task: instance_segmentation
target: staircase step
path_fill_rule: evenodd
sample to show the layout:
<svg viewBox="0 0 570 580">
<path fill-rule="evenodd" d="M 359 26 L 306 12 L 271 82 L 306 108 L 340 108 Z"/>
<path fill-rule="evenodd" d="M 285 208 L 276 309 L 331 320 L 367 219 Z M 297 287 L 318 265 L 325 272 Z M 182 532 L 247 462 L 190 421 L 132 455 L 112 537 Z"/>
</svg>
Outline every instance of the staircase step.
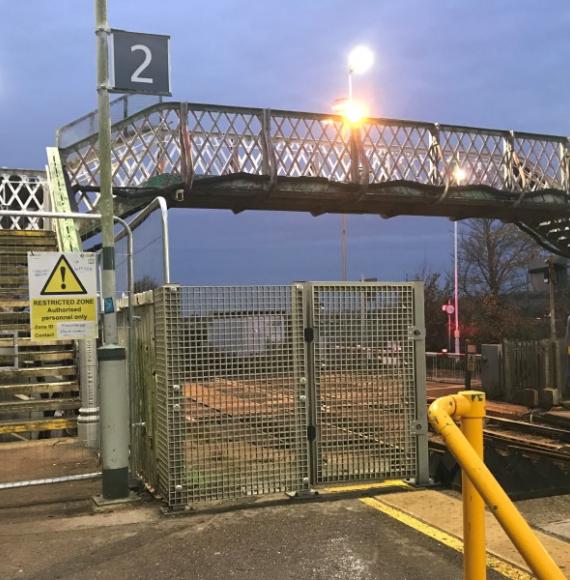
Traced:
<svg viewBox="0 0 570 580">
<path fill-rule="evenodd" d="M 37 367 L 17 369 L 12 369 L 0 368 L 0 385 L 5 379 L 27 377 L 41 377 L 64 376 L 74 376 L 77 374 L 77 370 L 75 366 L 63 365 L 58 366 L 42 367 Z"/>
<path fill-rule="evenodd" d="M 7 300 L 28 300 L 29 294 L 29 290 L 27 286 L 23 287 L 12 287 L 14 288 L 4 287 L 5 288 L 0 287 L 0 301 Z"/>
<path fill-rule="evenodd" d="M 34 431 L 45 431 L 77 428 L 77 418 L 50 418 L 48 419 L 30 421 L 0 421 L 0 434 L 20 433 Z"/>
<path fill-rule="evenodd" d="M 72 351 L 67 351 L 63 350 L 61 351 L 30 352 L 28 351 L 19 351 L 18 355 L 19 367 L 22 368 L 22 366 L 29 362 L 56 362 L 69 361 L 75 359 L 75 353 Z M 0 354 L 0 367 L 13 365 L 15 356 L 12 354 Z"/>
<path fill-rule="evenodd" d="M 7 253 L 0 253 L 0 266 L 4 269 L 10 265 L 18 265 L 27 267 L 27 253 L 23 253 L 19 254 L 13 253 L 5 254 Z"/>
<path fill-rule="evenodd" d="M 11 268 L 9 272 L 4 271 L 0 270 L 0 286 L 5 287 L 8 285 L 19 286 L 27 286 L 28 281 L 27 268 L 21 270 Z"/>
<path fill-rule="evenodd" d="M 29 307 L 29 300 L 21 299 L 10 299 L 12 300 L 4 299 L 0 294 L 0 309 L 17 308 L 25 308 Z"/>
<path fill-rule="evenodd" d="M 12 311 L 0 311 L 0 329 L 3 330 L 7 329 L 6 325 L 10 324 L 29 323 L 29 318 L 30 314 L 29 311 L 16 312 Z"/>
<path fill-rule="evenodd" d="M 0 260 L 1 262 L 4 256 L 23 256 L 27 258 L 29 252 L 41 253 L 47 251 L 55 251 L 56 246 L 55 242 L 52 244 L 38 244 L 31 246 L 26 245 L 28 244 L 16 243 L 18 241 L 16 240 L 9 244 L 4 243 L 0 237 Z"/>
<path fill-rule="evenodd" d="M 8 323 L 0 322 L 1 331 L 13 332 L 17 332 L 25 336 L 30 336 L 30 327 L 29 323 L 11 323 L 13 322 Z"/>
<path fill-rule="evenodd" d="M 62 381 L 60 382 L 31 383 L 4 385 L 0 385 L 0 394 L 6 393 L 9 394 L 22 394 L 29 395 L 33 393 L 48 393 L 71 392 L 79 392 L 79 385 L 78 381 Z"/>
<path fill-rule="evenodd" d="M 20 238 L 18 237 L 8 238 L 0 236 L 0 247 L 8 249 L 16 247 L 25 248 L 29 248 L 29 251 L 41 251 L 45 248 L 57 248 L 57 240 L 52 238 L 45 237 L 27 238 Z"/>
<path fill-rule="evenodd" d="M 26 230 L 0 229 L 0 244 L 3 239 L 15 238 L 24 239 L 37 238 L 56 239 L 56 235 L 55 231 L 51 230 Z"/>
<path fill-rule="evenodd" d="M 81 401 L 76 398 L 53 398 L 49 399 L 37 399 L 18 401 L 0 402 L 0 413 L 29 412 L 35 412 L 80 409 Z"/>
<path fill-rule="evenodd" d="M 15 339 L 19 347 L 25 348 L 38 347 L 52 347 L 57 346 L 64 347 L 68 347 L 72 348 L 74 346 L 74 342 L 70 340 L 50 340 L 49 342 L 35 341 L 28 337 L 21 337 Z M 0 347 L 12 347 L 14 344 L 14 338 L 0 338 Z"/>
</svg>

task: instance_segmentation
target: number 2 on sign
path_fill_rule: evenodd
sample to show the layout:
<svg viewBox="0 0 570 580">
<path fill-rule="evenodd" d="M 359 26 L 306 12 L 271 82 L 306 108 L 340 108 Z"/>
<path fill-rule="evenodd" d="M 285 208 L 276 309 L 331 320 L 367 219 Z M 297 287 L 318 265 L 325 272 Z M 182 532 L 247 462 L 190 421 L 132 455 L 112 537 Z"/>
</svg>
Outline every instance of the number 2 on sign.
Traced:
<svg viewBox="0 0 570 580">
<path fill-rule="evenodd" d="M 131 46 L 131 52 L 141 51 L 145 54 L 144 59 L 140 66 L 135 70 L 131 77 L 131 82 L 149 83 L 151 84 L 155 81 L 151 78 L 147 77 L 141 77 L 140 74 L 150 65 L 152 58 L 152 54 L 150 49 L 146 45 L 140 44 L 135 45 Z"/>
</svg>

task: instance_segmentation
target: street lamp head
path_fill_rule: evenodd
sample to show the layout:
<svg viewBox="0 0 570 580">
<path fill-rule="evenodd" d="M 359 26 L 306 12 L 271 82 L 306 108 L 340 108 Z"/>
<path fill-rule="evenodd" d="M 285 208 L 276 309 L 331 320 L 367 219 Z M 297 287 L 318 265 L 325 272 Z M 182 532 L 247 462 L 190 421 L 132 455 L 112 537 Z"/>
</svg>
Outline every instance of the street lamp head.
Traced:
<svg viewBox="0 0 570 580">
<path fill-rule="evenodd" d="M 350 51 L 348 58 L 348 67 L 350 73 L 361 74 L 366 73 L 372 66 L 374 62 L 374 53 L 367 47 L 363 45 L 358 45 Z"/>
</svg>

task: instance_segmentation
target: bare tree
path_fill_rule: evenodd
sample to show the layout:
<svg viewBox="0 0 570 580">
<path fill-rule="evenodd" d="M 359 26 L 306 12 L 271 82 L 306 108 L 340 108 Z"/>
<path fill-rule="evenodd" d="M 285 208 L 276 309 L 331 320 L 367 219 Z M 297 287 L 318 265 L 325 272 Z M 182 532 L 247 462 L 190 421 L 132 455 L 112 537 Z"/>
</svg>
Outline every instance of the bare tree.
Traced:
<svg viewBox="0 0 570 580">
<path fill-rule="evenodd" d="M 447 347 L 447 317 L 442 311 L 442 306 L 452 294 L 452 289 L 449 276 L 432 270 L 426 263 L 422 268 L 412 276 L 405 276 L 409 280 L 413 280 L 422 281 L 424 285 L 424 304 L 426 335 L 426 347 L 428 351 L 437 351 Z"/>
<path fill-rule="evenodd" d="M 532 239 L 512 224 L 507 224 L 491 219 L 475 219 L 464 222 L 460 239 L 459 255 L 460 269 L 460 283 L 462 294 L 469 296 L 489 296 L 495 298 L 525 291 L 528 283 L 528 267 L 531 260 L 539 255 L 539 248 Z"/>
<path fill-rule="evenodd" d="M 143 292 L 149 290 L 159 287 L 159 283 L 151 276 L 146 275 L 134 282 L 134 289 L 135 293 Z"/>
</svg>

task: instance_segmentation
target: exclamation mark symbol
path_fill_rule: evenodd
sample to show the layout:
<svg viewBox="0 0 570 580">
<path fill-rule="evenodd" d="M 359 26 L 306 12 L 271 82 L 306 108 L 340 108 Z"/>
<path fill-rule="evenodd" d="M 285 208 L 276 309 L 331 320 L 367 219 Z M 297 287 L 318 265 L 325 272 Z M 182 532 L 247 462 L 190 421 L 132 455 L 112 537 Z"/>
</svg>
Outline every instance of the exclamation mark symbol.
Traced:
<svg viewBox="0 0 570 580">
<path fill-rule="evenodd" d="M 61 289 L 64 290 L 66 289 L 65 278 L 66 269 L 63 265 L 61 268 L 60 266 L 60 272 L 62 281 L 61 284 Z"/>
</svg>

